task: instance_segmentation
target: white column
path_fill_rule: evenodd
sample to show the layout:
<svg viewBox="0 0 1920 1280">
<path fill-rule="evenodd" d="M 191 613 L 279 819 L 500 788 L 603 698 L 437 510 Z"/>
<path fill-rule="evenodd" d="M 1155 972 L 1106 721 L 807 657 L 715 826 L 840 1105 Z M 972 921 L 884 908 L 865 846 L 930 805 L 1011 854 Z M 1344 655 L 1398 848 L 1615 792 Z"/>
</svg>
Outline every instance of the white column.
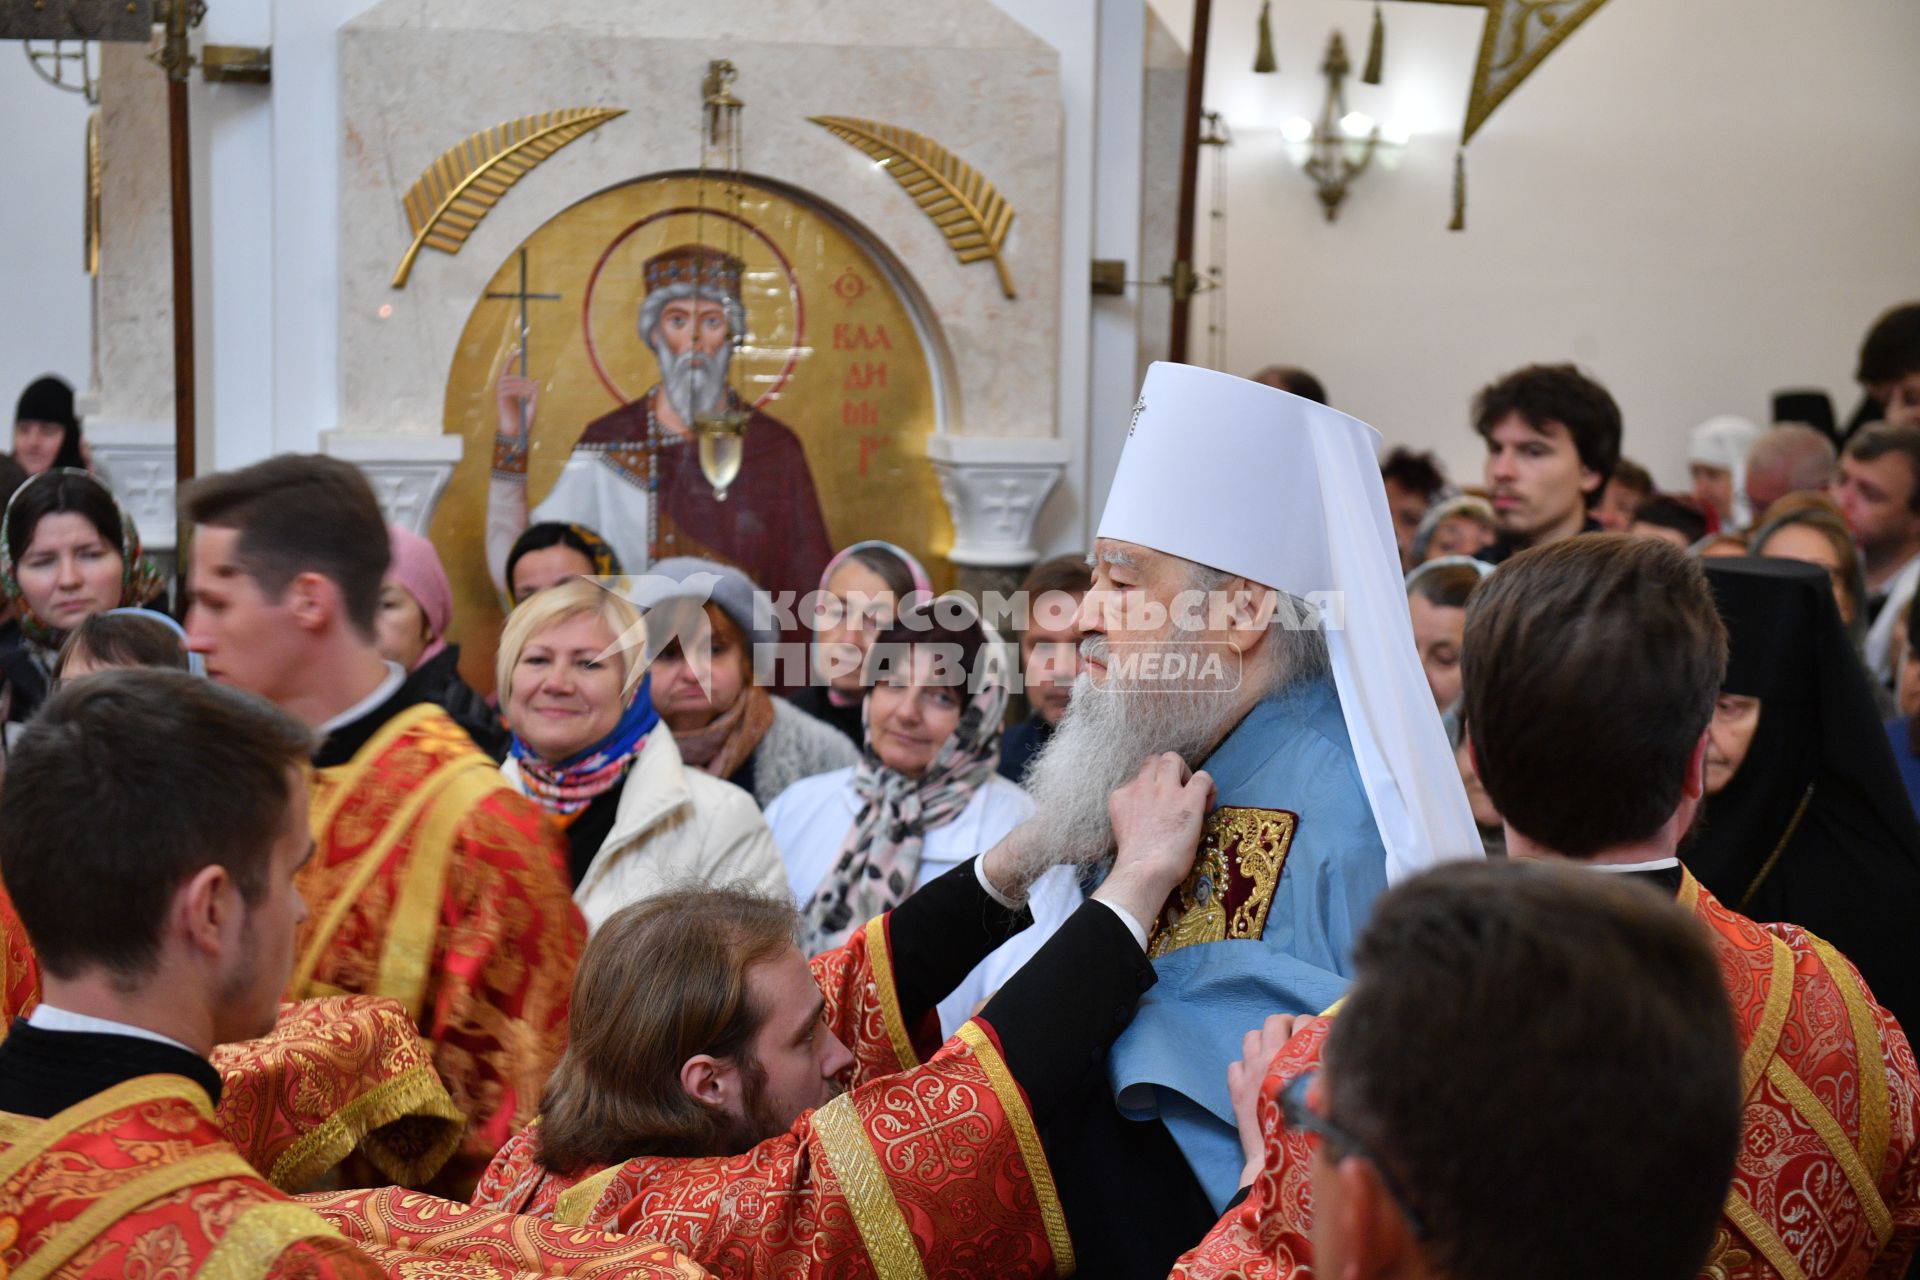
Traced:
<svg viewBox="0 0 1920 1280">
<path fill-rule="evenodd" d="M 0 118 L 12 126 L 0 132 L 0 171 L 10 176 L 8 194 L 0 203 L 0 245 L 4 245 L 6 308 L 0 314 L 0 398 L 9 430 L 17 398 L 29 383 L 43 374 L 55 373 L 83 392 L 87 388 L 90 363 L 90 281 L 83 266 L 82 233 L 85 202 L 85 133 L 89 107 L 81 95 L 49 87 L 30 67 L 17 41 L 0 42 Z M 2 448 L 11 450 L 10 433 Z"/>
<path fill-rule="evenodd" d="M 338 28 L 374 5 L 375 0 L 272 0 L 274 46 L 272 209 L 274 230 L 270 283 L 273 306 L 273 415 L 276 451 L 312 451 L 320 447 L 322 431 L 354 425 L 339 422 L 339 279 L 341 115 L 338 81 Z"/>
<path fill-rule="evenodd" d="M 271 309 L 265 323 L 271 330 L 271 438 L 264 452 L 320 452 L 354 462 L 366 473 L 388 519 L 423 534 L 463 452 L 463 439 L 438 433 L 403 436 L 365 434 L 340 418 L 340 164 L 342 145 L 338 51 L 340 27 L 372 7 L 377 0 L 258 0 L 270 7 L 274 58 L 268 201 L 273 232 L 261 272 Z"/>
<path fill-rule="evenodd" d="M 1060 268 L 1059 391 L 1056 437 L 1066 445 L 1065 490 L 1040 518 L 1036 542 L 1043 555 L 1088 547 L 1097 510 L 1089 506 L 1087 478 L 1091 333 L 1090 265 L 1092 260 L 1095 187 L 1096 104 L 1101 68 L 1100 32 L 1102 8 L 1138 5 L 1136 0 L 1036 0 L 994 0 L 998 5 L 1059 51 L 1064 113 L 1064 175 L 1061 218 Z"/>
<path fill-rule="evenodd" d="M 1145 0 L 1104 0 L 1100 10 L 1097 138 L 1091 257 L 1125 261 L 1128 279 L 1156 279 L 1166 265 L 1140 262 L 1144 92 L 1147 16 Z M 1085 539 L 1071 550 L 1091 550 L 1095 529 L 1117 464 L 1139 384 L 1139 329 L 1142 317 L 1142 291 L 1156 286 L 1135 286 L 1122 295 L 1091 299 L 1090 416 L 1083 453 Z"/>
<path fill-rule="evenodd" d="M 164 72 L 147 60 L 145 47 L 110 43 L 102 48 L 102 242 L 94 352 L 99 381 L 87 389 L 78 406 L 93 459 L 132 515 L 147 549 L 164 552 L 174 548 L 174 419 L 172 251 L 168 121 Z"/>
<path fill-rule="evenodd" d="M 271 184 L 276 165 L 273 126 L 277 85 L 206 83 L 196 70 L 193 82 L 197 132 L 204 128 L 205 149 L 196 154 L 195 212 L 197 257 L 203 258 L 196 293 L 203 376 L 198 390 L 203 428 L 197 471 L 202 474 L 244 466 L 276 453 L 274 414 L 275 293 L 271 273 L 276 233 Z M 221 0 L 210 7 L 201 35 L 205 43 L 269 47 L 274 35 L 270 0 Z M 274 77 L 281 75 L 283 53 L 274 49 Z"/>
<path fill-rule="evenodd" d="M 1038 438 L 990 438 L 936 433 L 928 438 L 927 452 L 955 526 L 955 542 L 948 559 L 959 569 L 1024 569 L 1042 557 L 1034 534 L 1044 503 L 1070 462 L 1073 448 L 1067 440 Z"/>
<path fill-rule="evenodd" d="M 320 441 L 323 453 L 356 463 L 368 477 L 387 519 L 425 536 L 434 509 L 464 451 L 464 438 L 455 435 L 409 436 L 358 434 L 337 430 L 323 433 Z"/>
</svg>

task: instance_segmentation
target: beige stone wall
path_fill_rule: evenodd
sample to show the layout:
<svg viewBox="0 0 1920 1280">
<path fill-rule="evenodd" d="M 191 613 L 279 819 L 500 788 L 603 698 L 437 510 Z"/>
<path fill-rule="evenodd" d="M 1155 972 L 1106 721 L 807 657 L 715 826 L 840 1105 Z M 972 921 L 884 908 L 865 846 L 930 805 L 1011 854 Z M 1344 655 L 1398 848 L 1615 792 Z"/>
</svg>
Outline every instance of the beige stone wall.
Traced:
<svg viewBox="0 0 1920 1280">
<path fill-rule="evenodd" d="M 472 303 L 506 255 L 551 215 L 609 185 L 696 162 L 698 86 L 710 58 L 727 56 L 740 70 L 735 92 L 744 100 L 745 169 L 804 189 L 842 211 L 887 246 L 909 271 L 945 344 L 949 373 L 943 431 L 1030 438 L 1055 436 L 1061 182 L 1061 93 L 1055 52 L 985 0 L 929 6 L 870 0 L 708 0 L 698 5 L 632 0 L 571 0 L 565 7 L 504 5 L 493 0 L 388 0 L 342 30 L 341 428 L 354 432 L 418 437 L 440 432 L 445 375 Z M 553 156 L 506 195 L 456 257 L 425 251 L 406 290 L 392 291 L 388 281 L 410 238 L 400 199 L 440 152 L 481 128 L 534 112 L 593 105 L 624 107 L 627 113 Z M 860 116 L 923 131 L 985 174 L 1017 209 L 1005 253 L 1019 296 L 1006 300 L 989 263 L 958 264 L 940 233 L 890 177 L 807 118 L 814 115 Z"/>
</svg>

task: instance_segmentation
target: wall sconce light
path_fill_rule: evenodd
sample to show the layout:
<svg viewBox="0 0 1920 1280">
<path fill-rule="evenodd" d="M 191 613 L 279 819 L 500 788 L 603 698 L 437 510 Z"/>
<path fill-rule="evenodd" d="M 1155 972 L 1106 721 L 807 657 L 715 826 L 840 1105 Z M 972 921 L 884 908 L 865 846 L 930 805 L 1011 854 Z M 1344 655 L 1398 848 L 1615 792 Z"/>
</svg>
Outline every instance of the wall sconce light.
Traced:
<svg viewBox="0 0 1920 1280">
<path fill-rule="evenodd" d="M 1321 69 L 1329 84 L 1318 124 L 1303 117 L 1291 117 L 1280 127 L 1291 159 L 1314 181 L 1327 221 L 1333 223 L 1351 185 L 1368 169 L 1379 151 L 1399 151 L 1409 140 L 1405 129 L 1390 123 L 1382 124 L 1363 112 L 1347 109 L 1343 82 L 1352 71 L 1341 34 L 1336 30 L 1331 37 Z"/>
</svg>

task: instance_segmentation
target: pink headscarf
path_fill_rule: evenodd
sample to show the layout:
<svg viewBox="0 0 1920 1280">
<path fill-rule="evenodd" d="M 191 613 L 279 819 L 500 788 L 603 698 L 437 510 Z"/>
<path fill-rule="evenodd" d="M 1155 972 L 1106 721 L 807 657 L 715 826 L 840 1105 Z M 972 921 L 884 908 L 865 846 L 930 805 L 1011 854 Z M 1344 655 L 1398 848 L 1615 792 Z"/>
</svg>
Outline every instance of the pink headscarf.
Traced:
<svg viewBox="0 0 1920 1280">
<path fill-rule="evenodd" d="M 425 616 L 432 640 L 414 666 L 415 671 L 447 647 L 444 635 L 451 621 L 453 608 L 451 588 L 436 549 L 428 539 L 396 524 L 389 525 L 391 561 L 390 574 L 417 602 Z"/>
</svg>

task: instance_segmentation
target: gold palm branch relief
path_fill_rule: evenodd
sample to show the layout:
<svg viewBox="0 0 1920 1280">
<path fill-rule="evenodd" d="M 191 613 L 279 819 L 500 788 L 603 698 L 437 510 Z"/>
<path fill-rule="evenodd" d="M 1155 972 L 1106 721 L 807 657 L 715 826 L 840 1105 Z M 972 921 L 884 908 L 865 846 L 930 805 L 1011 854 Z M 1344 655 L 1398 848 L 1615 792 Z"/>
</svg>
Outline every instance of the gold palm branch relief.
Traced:
<svg viewBox="0 0 1920 1280">
<path fill-rule="evenodd" d="M 498 202 L 524 176 L 563 147 L 626 112 L 615 108 L 575 108 L 529 115 L 476 133 L 442 154 L 407 192 L 403 202 L 413 238 L 395 273 L 390 287 L 402 289 L 423 246 L 456 255 L 472 232 Z"/>
<path fill-rule="evenodd" d="M 898 126 L 847 117 L 823 116 L 809 118 L 883 166 L 942 232 L 959 261 L 964 264 L 989 259 L 994 263 L 1004 295 L 1011 300 L 1017 295 L 1001 250 L 1016 211 L 985 177 L 941 145 L 922 134 Z"/>
</svg>

